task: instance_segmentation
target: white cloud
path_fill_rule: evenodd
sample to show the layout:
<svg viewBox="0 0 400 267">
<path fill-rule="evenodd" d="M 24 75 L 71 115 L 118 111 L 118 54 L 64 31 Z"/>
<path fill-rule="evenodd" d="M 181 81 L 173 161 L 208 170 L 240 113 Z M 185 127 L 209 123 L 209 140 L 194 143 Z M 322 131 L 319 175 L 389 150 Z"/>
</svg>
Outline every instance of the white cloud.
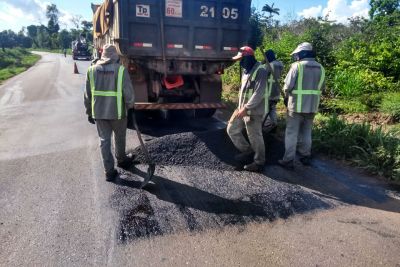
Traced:
<svg viewBox="0 0 400 267">
<path fill-rule="evenodd" d="M 322 6 L 320 5 L 318 6 L 312 7 L 305 9 L 298 13 L 299 16 L 306 18 L 317 17 L 321 15 L 322 10 Z"/>
<path fill-rule="evenodd" d="M 307 18 L 312 17 L 317 17 L 322 15 L 323 17 L 328 16 L 329 20 L 333 20 L 339 23 L 348 23 L 348 18 L 360 16 L 361 17 L 368 17 L 368 12 L 370 7 L 368 0 L 354 0 L 350 1 L 344 0 L 328 0 L 326 7 L 322 9 L 322 6 L 317 6 L 308 8 L 298 13 L 299 16 Z"/>
</svg>

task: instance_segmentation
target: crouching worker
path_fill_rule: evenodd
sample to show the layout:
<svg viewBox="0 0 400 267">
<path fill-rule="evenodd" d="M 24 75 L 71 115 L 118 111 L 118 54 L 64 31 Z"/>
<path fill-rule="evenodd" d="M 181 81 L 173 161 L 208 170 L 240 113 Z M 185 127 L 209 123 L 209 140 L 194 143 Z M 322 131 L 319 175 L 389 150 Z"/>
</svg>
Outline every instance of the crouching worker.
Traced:
<svg viewBox="0 0 400 267">
<path fill-rule="evenodd" d="M 291 68 L 285 80 L 284 90 L 285 96 L 285 101 L 287 108 L 287 117 L 285 137 L 285 154 L 282 160 L 278 161 L 280 165 L 286 168 L 294 169 L 294 161 L 297 151 L 300 157 L 300 160 L 305 166 L 310 164 L 312 141 L 312 128 L 315 115 L 318 111 L 321 94 L 325 86 L 325 71 L 322 65 L 315 60 L 315 54 L 311 44 L 306 42 L 299 45 L 292 54 L 296 62 L 291 65 Z"/>
<path fill-rule="evenodd" d="M 101 153 L 107 182 L 112 181 L 118 176 L 118 172 L 115 168 L 114 163 L 114 159 L 111 150 L 111 139 L 112 133 L 114 133 L 115 153 L 118 167 L 127 169 L 133 165 L 133 158 L 127 156 L 125 151 L 126 143 L 127 117 L 127 110 L 134 107 L 134 93 L 128 72 L 123 66 L 119 64 L 119 57 L 115 46 L 106 44 L 103 48 L 103 53 L 101 59 L 88 69 L 86 80 L 86 88 L 84 96 L 84 102 L 89 123 L 96 124 L 100 142 Z"/>
<path fill-rule="evenodd" d="M 255 59 L 253 49 L 246 46 L 241 48 L 237 55 L 232 60 L 240 60 L 240 66 L 245 70 L 242 76 L 241 87 L 239 97 L 239 103 L 238 107 L 232 115 L 227 128 L 227 132 L 235 147 L 242 153 L 236 156 L 236 159 L 242 163 L 251 163 L 244 166 L 244 170 L 254 172 L 262 172 L 265 162 L 265 147 L 262 132 L 263 117 L 268 109 L 268 97 L 269 95 L 266 82 L 268 74 L 263 65 Z M 250 142 L 247 141 L 242 132 L 245 128 Z M 250 157 L 251 161 L 248 160 Z"/>
</svg>

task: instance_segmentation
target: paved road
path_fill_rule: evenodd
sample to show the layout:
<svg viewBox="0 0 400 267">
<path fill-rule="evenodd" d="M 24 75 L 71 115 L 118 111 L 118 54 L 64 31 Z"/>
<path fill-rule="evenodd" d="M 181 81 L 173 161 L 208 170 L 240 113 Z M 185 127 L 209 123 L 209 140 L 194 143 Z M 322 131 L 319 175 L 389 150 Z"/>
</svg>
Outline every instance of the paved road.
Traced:
<svg viewBox="0 0 400 267">
<path fill-rule="evenodd" d="M 296 172 L 289 172 L 273 164 L 267 166 L 264 174 L 260 175 L 192 166 L 158 166 L 154 183 L 144 190 L 137 189 L 146 167 L 140 165 L 130 172 L 123 172 L 115 183 L 106 183 L 103 176 L 95 127 L 87 123 L 82 102 L 84 75 L 73 74 L 73 60 L 57 55 L 42 53 L 42 60 L 27 72 L 10 80 L 0 87 L 0 266 L 7 266 L 203 266 L 269 266 L 400 266 L 400 189 L 323 158 L 316 160 L 312 167 L 298 167 Z M 185 130 L 213 129 L 221 126 L 215 119 L 168 129 L 166 133 Z M 129 131 L 128 148 L 135 148 L 138 144 L 133 131 Z M 79 72 L 84 73 L 88 66 L 88 62 L 78 62 Z M 165 134 L 154 128 L 146 131 L 156 137 Z M 270 153 L 270 158 L 277 158 L 279 152 Z"/>
</svg>

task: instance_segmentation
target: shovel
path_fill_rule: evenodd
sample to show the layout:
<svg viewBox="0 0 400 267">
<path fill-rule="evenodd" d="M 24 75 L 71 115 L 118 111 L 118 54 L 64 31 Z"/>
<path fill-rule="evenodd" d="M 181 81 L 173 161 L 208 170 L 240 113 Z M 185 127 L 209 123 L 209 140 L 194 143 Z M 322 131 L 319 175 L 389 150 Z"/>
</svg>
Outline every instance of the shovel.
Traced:
<svg viewBox="0 0 400 267">
<path fill-rule="evenodd" d="M 137 123 L 135 112 L 133 112 L 132 121 L 137 133 L 138 138 L 141 146 L 142 151 L 144 154 L 148 165 L 147 174 L 147 175 L 142 183 L 140 187 L 140 189 L 144 188 L 151 180 L 154 174 L 155 170 L 155 163 L 153 163 L 149 153 L 143 141 L 142 136 Z"/>
</svg>

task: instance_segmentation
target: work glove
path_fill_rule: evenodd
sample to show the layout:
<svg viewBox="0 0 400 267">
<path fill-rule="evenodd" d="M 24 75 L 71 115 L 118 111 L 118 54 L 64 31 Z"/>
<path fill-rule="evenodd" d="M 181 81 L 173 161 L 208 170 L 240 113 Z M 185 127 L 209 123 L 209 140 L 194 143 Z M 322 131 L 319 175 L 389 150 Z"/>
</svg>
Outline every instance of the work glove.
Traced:
<svg viewBox="0 0 400 267">
<path fill-rule="evenodd" d="M 95 120 L 90 116 L 88 116 L 88 122 L 92 124 L 95 124 Z"/>
<path fill-rule="evenodd" d="M 288 98 L 284 98 L 284 104 L 286 108 L 288 105 Z"/>
</svg>

